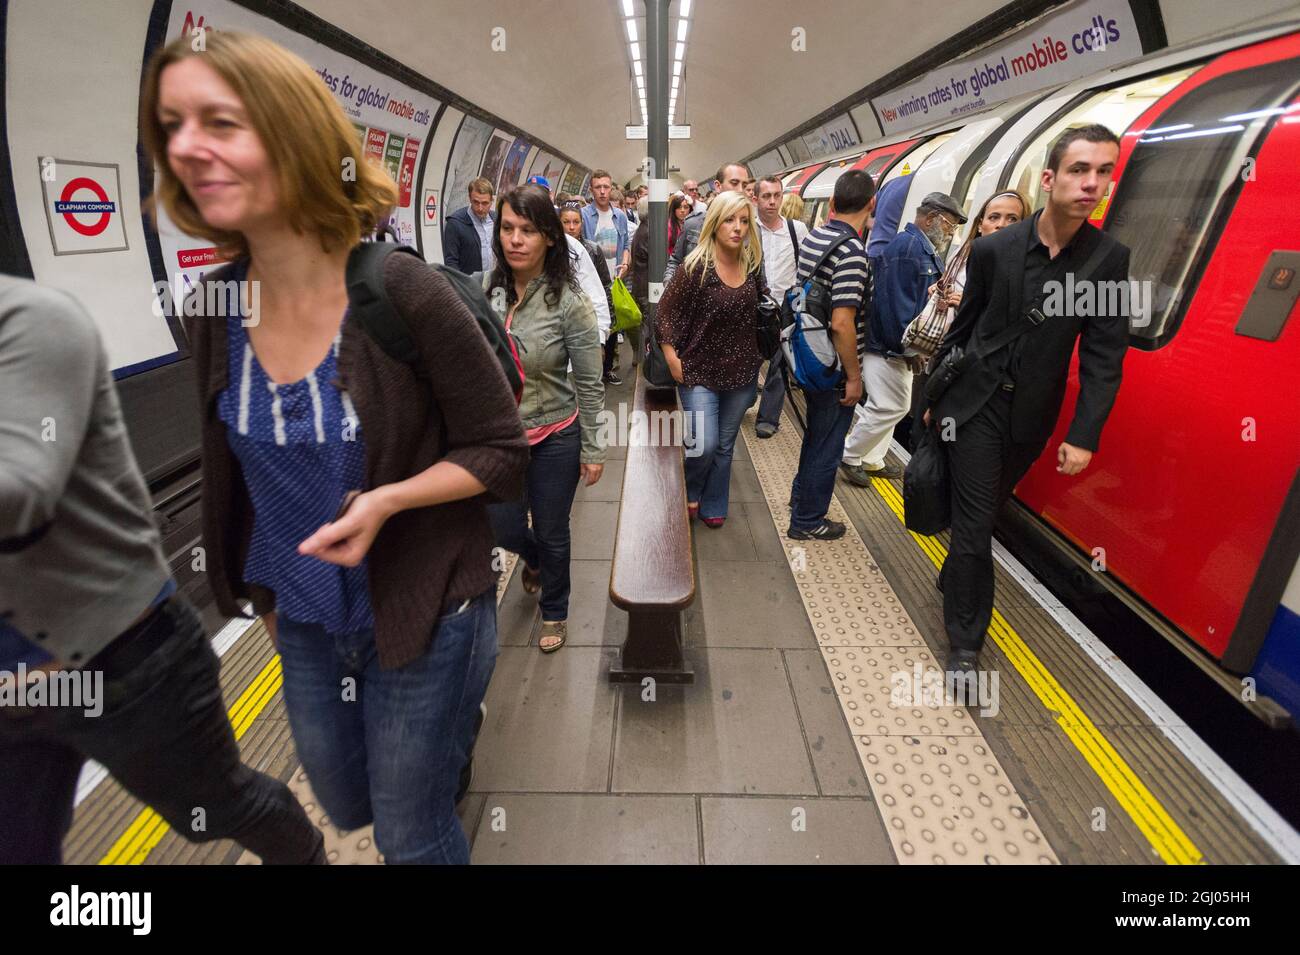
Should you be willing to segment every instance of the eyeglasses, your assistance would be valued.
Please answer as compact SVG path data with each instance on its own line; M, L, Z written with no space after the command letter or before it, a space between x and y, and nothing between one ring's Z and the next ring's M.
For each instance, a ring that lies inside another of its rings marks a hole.
M952 234L957 230L959 223L940 212L939 216L941 225L945 234Z

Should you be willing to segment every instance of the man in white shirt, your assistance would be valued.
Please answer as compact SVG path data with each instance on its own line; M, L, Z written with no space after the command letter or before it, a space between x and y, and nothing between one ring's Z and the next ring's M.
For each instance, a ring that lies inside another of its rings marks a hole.
M760 178L756 187L759 228L762 241L763 265L771 296L779 303L783 301L786 291L795 284L798 261L798 247L809 233L803 221L783 219L779 211L783 196L782 182L777 176ZM756 422L756 435L761 438L771 437L778 429L785 396L785 386L781 371L781 352L769 364Z

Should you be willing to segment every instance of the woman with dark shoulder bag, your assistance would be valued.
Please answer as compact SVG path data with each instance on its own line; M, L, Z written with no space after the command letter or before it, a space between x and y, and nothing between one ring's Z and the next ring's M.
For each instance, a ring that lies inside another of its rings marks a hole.
M264 618L281 655L286 708L298 755L332 824L347 831L373 823L376 843L388 863L468 863L468 844L455 812L455 797L497 651L492 538L484 501L518 495L528 451L505 374L473 317L445 279L412 255L388 255L382 279L393 306L410 329L419 355L411 365L392 358L350 318L345 272L351 250L396 206L397 188L381 168L367 162L350 121L308 63L266 39L234 32L209 32L201 54L183 37L160 50L147 67L142 98L142 138L159 171L156 197L183 232L206 238L233 262L206 281L228 283L230 307L185 319L201 398L204 547L218 609L238 617L244 599Z

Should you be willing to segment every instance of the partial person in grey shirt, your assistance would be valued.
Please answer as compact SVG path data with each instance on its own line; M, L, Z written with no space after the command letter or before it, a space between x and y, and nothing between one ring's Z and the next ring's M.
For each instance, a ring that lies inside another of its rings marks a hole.
M127 791L157 811L175 831L192 843L231 838L270 863L324 863L323 837L284 784L243 765L221 694L218 662L195 609L176 591L152 516L152 502L131 450L104 348L91 319L71 296L24 280L0 275L0 864L61 862L61 844L71 825L77 779L86 758L99 761Z

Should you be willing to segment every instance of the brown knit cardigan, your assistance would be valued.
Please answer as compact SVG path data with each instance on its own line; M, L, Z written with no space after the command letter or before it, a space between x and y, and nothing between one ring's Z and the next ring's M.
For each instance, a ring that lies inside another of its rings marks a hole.
M442 459L456 463L478 478L496 500L518 499L529 454L517 408L503 371L471 314L446 280L414 256L392 255L386 260L384 277L389 296L411 331L423 359L422 378L409 366L390 358L351 318L344 322L338 358L340 383L353 400L365 444L366 490L414 476ZM491 560L492 537L485 509L487 494L473 498L400 512L384 523L368 554L369 590L379 662L384 669L399 668L426 653L444 604L477 596L496 583ZM207 576L222 614L242 616L237 598L250 599L257 615L275 610L274 592L241 579L255 518L241 468L230 448L216 405L228 379L226 318L191 317L185 320L201 399L203 488L202 527L207 559ZM230 278L234 266L226 266L207 277L212 282Z

